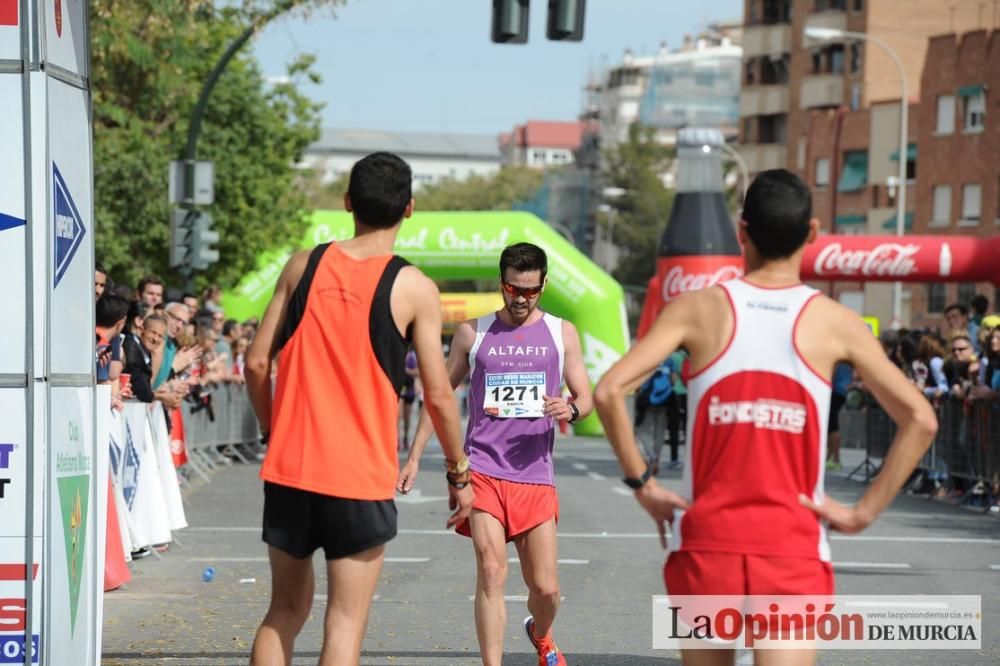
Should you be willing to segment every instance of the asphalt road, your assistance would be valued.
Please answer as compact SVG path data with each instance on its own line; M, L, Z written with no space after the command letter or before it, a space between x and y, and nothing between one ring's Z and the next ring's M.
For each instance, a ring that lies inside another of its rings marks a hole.
M260 538L262 491L255 464L225 467L210 482L186 490L186 507L189 524L162 559L148 558L132 563L133 579L126 588L105 594L104 664L130 666L161 664L192 665L245 664L254 633L268 602L269 578L265 547ZM561 504L559 554L563 602L554 634L572 666L637 666L678 663L677 653L651 650L651 595L664 593L661 575L663 557L652 524L617 478L617 468L606 441L571 437L557 440L557 477ZM877 524L859 536L833 536L832 546L839 594L982 594L984 648L979 651L830 651L821 654L820 664L1000 664L1000 516L977 513L921 498L900 496ZM430 450L413 494L398 503L400 534L387 548L387 559L371 613L362 665L456 666L479 663L473 620L474 563L470 540L444 531L447 509L439 454ZM530 666L537 661L521 630L526 590L515 562L510 563L506 664ZM315 664L320 644L325 585L320 552L317 558L317 598L313 613L298 640L295 664ZM850 503L863 489L863 484L835 475L828 478L828 491L837 499ZM680 472L663 472L660 479L676 488ZM215 568L215 580L205 584L201 573L208 566ZM749 653L740 653L738 663L752 663ZM857 452L844 452L849 463Z

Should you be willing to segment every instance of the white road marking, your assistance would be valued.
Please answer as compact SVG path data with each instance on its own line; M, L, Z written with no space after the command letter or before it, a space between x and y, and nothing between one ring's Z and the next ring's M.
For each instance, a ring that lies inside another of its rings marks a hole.
M832 562L834 568L872 568L895 569L908 569L912 568L909 563L891 562Z
M1000 545L1000 538L965 538L943 537L898 536L850 535L833 535L828 538L832 541L915 543L961 544L980 545ZM655 532L645 533L611 533L607 532L577 533L559 533L559 538L606 538L610 539L657 538ZM202 532L260 532L261 527L188 527L185 531ZM435 536L458 536L453 530L439 529L399 529L397 534Z
M267 557L197 557L193 558L188 558L188 562L200 562L213 563L217 562L232 563L265 562L269 561Z
M744 651L740 650L741 656L737 659L736 664L754 664L754 656L753 651L748 650Z
M585 471L589 468L586 464L577 462L572 464L573 468L579 471Z
M104 594L103 600L133 600L142 601L157 600L180 599L187 599L192 598L196 595L190 594L168 593L148 593L121 591L115 591Z
M422 563L429 562L431 558L429 557L385 557L384 560L387 563Z
M630 497L634 495L634 491L630 490L629 488L625 488L617 486L611 487L611 491L622 496L628 496Z
M1000 571L1000 564L993 564L988 566L992 570Z
M588 559L558 559L557 562L559 564L576 565L584 565L589 564L590 560ZM520 561L518 557L511 557L507 559L509 563L519 563Z
M605 476L597 472L589 471L587 474L589 478L593 480L600 481L607 479Z
M525 602L529 599L527 595L505 595L504 600L508 602ZM467 597L469 601L473 601L476 599L474 594ZM565 596L561 596L560 599L565 600Z
M422 493L420 489L412 489L407 495L396 495L394 499L397 504L419 504L447 500L448 496L422 496Z
M314 601L328 601L328 595L326 594L314 594ZM381 594L374 594L372 598L373 601L377 601L381 598Z

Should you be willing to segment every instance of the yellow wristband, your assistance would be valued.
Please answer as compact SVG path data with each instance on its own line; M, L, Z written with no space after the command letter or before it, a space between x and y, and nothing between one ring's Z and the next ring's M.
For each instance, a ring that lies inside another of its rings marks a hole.
M449 474L456 475L465 473L469 468L469 461L468 457L463 455L462 459L452 465L451 461L446 460L446 469Z

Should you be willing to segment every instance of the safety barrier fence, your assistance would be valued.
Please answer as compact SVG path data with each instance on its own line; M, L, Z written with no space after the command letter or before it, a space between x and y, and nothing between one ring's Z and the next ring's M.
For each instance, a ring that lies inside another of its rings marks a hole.
M973 500L987 508L995 502L1000 479L1000 399L964 401L947 397L935 405L938 422L938 433L919 465L923 478L942 484L958 487L966 491L959 499L964 502ZM896 434L896 427L889 415L873 400L866 396L859 408L845 407L840 414L842 446L862 448L866 453L864 462L849 473L849 478L863 473L866 481L877 471Z

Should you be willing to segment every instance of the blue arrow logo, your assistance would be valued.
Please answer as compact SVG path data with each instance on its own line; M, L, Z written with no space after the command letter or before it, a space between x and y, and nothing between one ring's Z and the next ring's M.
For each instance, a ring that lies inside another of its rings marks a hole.
M54 215L53 219L54 261L54 289L58 285L73 259L77 250L81 244L85 233L85 228L78 210L73 200L65 181L54 161L53 165Z

